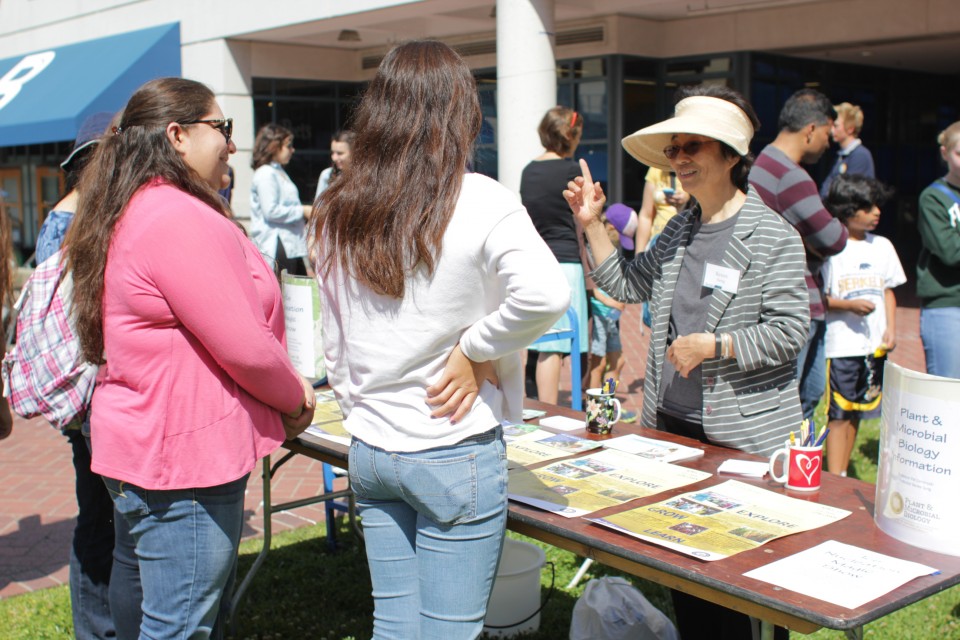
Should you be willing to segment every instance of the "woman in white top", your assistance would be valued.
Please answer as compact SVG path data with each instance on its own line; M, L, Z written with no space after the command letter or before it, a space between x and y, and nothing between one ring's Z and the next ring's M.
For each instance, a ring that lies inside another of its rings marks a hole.
M500 422L521 420L523 389L521 351L553 324L569 305L569 286L555 258L539 236L517 196L488 177L467 172L470 153L482 122L476 86L468 67L452 49L440 42L421 41L404 44L387 53L356 114L357 142L348 180L337 181L318 199L314 233L323 312L324 349L329 378L353 438L349 455L350 480L361 512L373 589L375 638L461 639L479 636L502 545L507 513L506 460Z
M307 254L305 222L313 207L301 204L298 189L282 167L289 163L295 150L293 144L293 135L290 130L275 124L267 124L259 130L254 145L252 166L255 170L251 191L251 235L259 250L266 256L275 260L278 268L297 275L307 275L306 264L303 259Z

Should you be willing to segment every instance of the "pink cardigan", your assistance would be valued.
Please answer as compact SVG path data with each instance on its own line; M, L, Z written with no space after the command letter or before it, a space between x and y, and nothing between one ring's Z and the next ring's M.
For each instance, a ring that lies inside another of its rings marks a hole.
M109 249L104 288L104 336L106 365L102 366L92 404L93 472L154 490L213 486L232 481L251 471L259 459L271 453L285 440L279 412L295 412L302 403L304 389L286 354L281 294L275 276L253 245L234 224L200 201L159 180L142 188L131 200L117 226Z

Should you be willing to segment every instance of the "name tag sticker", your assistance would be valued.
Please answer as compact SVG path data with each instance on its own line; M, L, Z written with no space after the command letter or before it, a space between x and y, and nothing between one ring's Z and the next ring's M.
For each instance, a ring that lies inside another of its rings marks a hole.
M718 289L731 294L736 294L738 290L740 278L740 271L736 269L714 264L707 262L705 266L703 282L704 287L712 289Z

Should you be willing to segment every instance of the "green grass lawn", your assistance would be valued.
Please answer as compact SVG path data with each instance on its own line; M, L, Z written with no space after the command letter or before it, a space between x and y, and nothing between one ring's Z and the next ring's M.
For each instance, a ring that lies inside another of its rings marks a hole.
M271 552L243 602L235 634L236 639L277 640L281 639L358 640L370 638L372 607L369 579L362 547L345 525L339 531L341 546L335 553L327 549L323 524L275 535ZM0 640L40 640L73 638L67 587L58 587L0 601ZM955 587L864 627L864 637L895 640L960 639L960 588ZM564 589L581 563L581 557L541 544L556 570L555 588L542 613L540 631L522 636L526 639L559 640L567 637L573 606L590 577L622 574L596 563L577 589ZM869 482L875 482L877 445L879 433L878 420L863 424L849 474ZM672 616L668 591L650 582L633 579L634 584L659 608ZM246 542L241 547L240 570L242 576L261 547L260 540ZM792 639L840 640L846 637L842 632L823 630L807 636L793 632ZM551 570L548 565L542 573L542 595L546 596L551 580Z

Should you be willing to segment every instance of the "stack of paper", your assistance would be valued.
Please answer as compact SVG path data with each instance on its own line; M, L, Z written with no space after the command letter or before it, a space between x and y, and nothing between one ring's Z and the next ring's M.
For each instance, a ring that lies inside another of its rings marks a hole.
M558 415L543 418L539 421L541 426L545 426L562 431L571 431L585 428L585 424L584 420L580 420Z
M767 474L769 467L769 463L764 461L751 461L732 459L726 459L718 468L718 473L737 475L748 477L761 478Z

